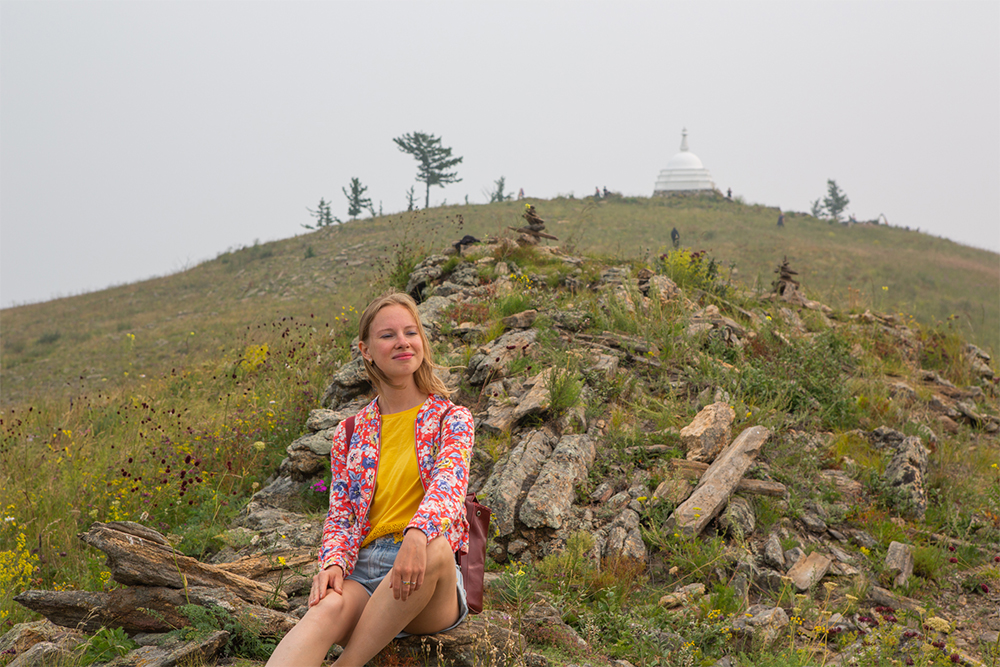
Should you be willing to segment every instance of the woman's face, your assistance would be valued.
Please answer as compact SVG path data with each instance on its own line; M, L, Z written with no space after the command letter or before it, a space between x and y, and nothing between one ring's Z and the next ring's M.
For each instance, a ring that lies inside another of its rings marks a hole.
M423 362L424 353L417 323L407 309L401 305L393 304L381 309L375 316L369 331L368 339L359 343L360 351L365 358L373 363L395 384L410 382L414 373Z

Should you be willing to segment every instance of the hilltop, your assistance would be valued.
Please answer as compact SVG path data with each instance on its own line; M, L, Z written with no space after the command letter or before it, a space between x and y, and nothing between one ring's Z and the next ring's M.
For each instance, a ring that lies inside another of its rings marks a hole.
M125 372L153 375L203 361L231 343L235 330L269 321L275 316L319 318L325 322L385 283L387 261L397 252L416 257L470 234L478 238L505 233L520 220L522 201L487 205L451 206L358 221L280 241L234 249L188 270L168 276L48 302L5 309L0 314L0 375L5 406L54 392L62 395L120 380ZM779 209L716 198L614 198L599 201L561 198L534 202L563 247L574 252L652 262L670 246L670 231L678 228L681 247L708 253L725 276L760 294L769 290L777 266L786 256L809 297L852 313L871 309L911 315L924 324L941 323L989 351L1000 352L1000 259L996 254L895 227L834 224L786 211L784 229L775 227Z
M741 285L705 257L681 249L662 256L587 257L568 247L524 246L502 236L455 254L421 254L403 227L383 261L383 284L416 293L445 382L477 418L470 486L495 510L486 612L441 645L450 664L806 666L830 664L995 664L999 657L1000 426L995 359L944 325L930 326L879 309L829 306L788 281L779 290ZM327 324L318 313L279 311L254 325L215 330L223 350L158 377L128 376L4 412L0 488L7 542L0 620L28 620L24 605L70 626L80 621L95 639L43 625L18 629L19 651L47 636L35 651L97 651L101 646L134 647L99 626L123 628L145 644L117 664L146 664L163 653L250 666L301 612L321 524L331 428L364 404L369 389L350 350L358 313L346 304ZM193 573L242 572L256 582L251 590L219 590L127 572L81 544L77 535L106 552L110 541L150 540ZM229 293L289 306L321 297L323 270L303 271L297 254L320 254L316 235L297 240L295 282L256 283L268 294ZM413 640L394 645L377 664L441 663ZM497 229L518 221L509 209L482 207ZM334 263L362 262L366 239L353 239L356 250ZM139 636L189 622L201 631ZM461 232L486 237L468 222L463 208ZM340 279L364 291L354 274ZM446 232L460 225L450 211ZM126 351L117 363L139 362Z

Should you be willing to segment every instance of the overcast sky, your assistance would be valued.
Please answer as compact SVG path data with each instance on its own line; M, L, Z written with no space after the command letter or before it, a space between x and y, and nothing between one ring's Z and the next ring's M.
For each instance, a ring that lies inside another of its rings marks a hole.
M32 302L174 272L234 246L296 235L321 197L334 201L333 214L347 218L342 187L358 176L387 213L405 209L405 191L414 183L415 161L400 152L391 139L414 130L440 135L464 161L458 168L463 182L432 190L432 203L484 202L483 192L499 175L530 196L589 195L597 185L632 195L650 195L659 172L679 149L681 129L719 187L754 202L805 212L833 177L852 200L848 210L864 220L884 214L891 224L918 228L970 245L1000 251L1000 3L991 2L237 2L49 2L1 0L0 5L0 305Z

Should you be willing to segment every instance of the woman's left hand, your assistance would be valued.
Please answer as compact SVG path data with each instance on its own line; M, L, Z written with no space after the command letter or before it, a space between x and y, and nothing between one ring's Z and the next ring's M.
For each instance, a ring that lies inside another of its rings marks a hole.
M403 541L393 564L390 583L395 599L405 602L410 594L414 593L422 586L426 567L426 555L427 539L425 534L418 529L412 528L405 533Z

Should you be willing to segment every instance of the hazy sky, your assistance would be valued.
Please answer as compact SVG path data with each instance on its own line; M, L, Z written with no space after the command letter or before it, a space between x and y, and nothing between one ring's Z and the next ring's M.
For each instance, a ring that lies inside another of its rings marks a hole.
M405 209L405 191L414 183L415 161L398 151L391 138L418 130L438 135L466 161L458 167L462 182L432 191L432 203L485 202L483 191L500 175L530 196L589 195L597 185L633 195L650 195L659 171L678 150L682 127L719 188L754 202L805 212L833 177L852 200L848 210L864 220L884 214L893 225L915 227L971 245L1000 251L1000 2L277 2L46 2L1 0L0 5L0 305L38 301L176 271L234 246L296 235L321 197L334 201L333 214L347 218L342 187L358 176L387 213Z

